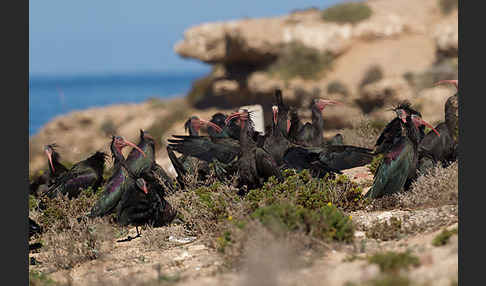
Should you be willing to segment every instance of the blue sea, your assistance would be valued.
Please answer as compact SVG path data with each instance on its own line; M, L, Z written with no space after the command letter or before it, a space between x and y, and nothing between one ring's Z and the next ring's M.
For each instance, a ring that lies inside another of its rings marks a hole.
M29 136L34 135L45 124L55 117L72 111L123 103L139 103L151 98L165 98L183 96L189 91L194 80L205 75L207 71L181 73L182 71L175 74L163 73L128 74L108 75L90 75L63 77L31 76L29 80Z

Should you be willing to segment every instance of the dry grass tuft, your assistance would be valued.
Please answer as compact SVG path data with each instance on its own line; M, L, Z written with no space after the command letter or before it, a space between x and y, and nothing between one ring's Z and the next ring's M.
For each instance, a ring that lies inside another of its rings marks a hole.
M55 226L47 231L43 236L45 243L45 249L42 260L56 269L68 269L72 268L78 264L88 261L97 259L110 252L113 246L114 229L107 219L98 218L93 220L86 220L79 222L75 218L70 218L66 230L59 232L54 229L60 228ZM60 221L54 224L61 224Z
M409 191L394 194L373 200L371 203L371 208L375 210L405 208L409 208L414 209L430 207L437 207L447 205L457 205L458 201L458 163L457 161L446 168L438 166L430 170L428 174L420 176L415 182L413 182Z

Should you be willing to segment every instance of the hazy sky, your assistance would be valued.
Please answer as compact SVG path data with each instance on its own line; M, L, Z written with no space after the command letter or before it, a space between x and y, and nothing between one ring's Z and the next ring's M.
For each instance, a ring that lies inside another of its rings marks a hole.
M194 60L182 59L173 50L174 43L182 39L184 30L192 26L205 22L239 19L246 17L253 18L275 16L286 14L293 10L313 7L324 8L341 1L335 0L281 0L277 1L261 0L237 1L233 0L179 1L149 0L138 1L128 0L77 1L55 0L29 0L29 67L31 75L65 75L113 72L176 71L192 71L209 69L206 65Z

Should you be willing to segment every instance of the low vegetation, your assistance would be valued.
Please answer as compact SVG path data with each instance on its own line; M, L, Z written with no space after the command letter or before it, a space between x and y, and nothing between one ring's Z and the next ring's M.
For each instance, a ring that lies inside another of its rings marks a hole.
M285 80L288 80L296 77L300 77L304 79L314 79L324 77L327 72L331 70L334 59L333 55L329 53L323 53L316 49L304 45L299 42L292 42L284 47L282 52L275 62L274 62L268 67L268 71L271 75L279 77Z
M444 15L450 14L453 10L458 8L458 0L439 0L439 4L441 11Z
M434 238L432 242L432 245L437 246L442 246L447 244L450 238L451 237L455 234L457 234L457 228L456 228L449 230L445 229Z
M420 261L418 257L412 254L408 251L402 252L387 251L385 252L380 252L368 257L368 262L378 265L381 271L387 273L395 273L399 272L399 270L403 269L408 270L412 267L417 267L420 265Z
M364 75L359 85L360 89L369 84L377 82L383 79L383 71L381 67L377 65L373 65L368 68Z
M330 94L337 93L335 94L340 94L345 97L347 97L350 93L348 89L345 84L340 81L336 80L328 84L327 89L327 93Z
M156 147L162 146L159 144L161 139L170 128L177 122L184 122L190 115L187 110L184 106L177 106L169 115L159 116L150 127L148 127L146 131L154 137L156 141Z
M364 2L351 2L347 3L343 3L332 6L328 8L322 12L322 18L324 21L333 22L341 24L349 23L354 24L358 23L371 17L372 13L372 9Z

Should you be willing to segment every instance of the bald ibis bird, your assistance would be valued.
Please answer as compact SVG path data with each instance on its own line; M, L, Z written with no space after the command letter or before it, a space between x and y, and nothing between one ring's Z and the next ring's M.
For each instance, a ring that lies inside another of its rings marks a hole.
M439 136L432 132L428 133L419 144L419 169L422 174L440 162L444 168L457 159L458 131L458 104L457 93L448 98L445 104L445 122L441 122L435 127L439 132L441 136ZM444 80L436 83L435 85L450 83L454 84L457 91L458 85L458 80Z
M190 150L194 150L191 146L199 144L197 142L211 142L210 138L201 136L199 136L199 130L201 126L206 125L208 129L208 133L214 136L223 130L216 124L210 121L202 120L195 116L192 116L186 123L186 130L189 130L189 136L185 136L173 135L174 138L178 138L178 140L171 139L167 140L171 143L167 147L167 153L177 174L177 180L180 186L184 188L187 173L193 174L197 171L197 179L204 179L210 173L209 164L212 161L205 160L190 152L185 152L187 146ZM184 155L177 157L173 152L176 151ZM182 142L186 142L181 145Z
M110 148L114 162L114 170L112 175L104 186L101 196L92 208L88 217L100 217L112 212L118 204L124 192L128 189L134 186L137 176L132 172L125 159L122 153L122 149L127 146L131 146L145 156L145 152L136 145L120 136L112 136L112 140Z
M137 237L141 236L137 226L145 225L146 224L155 227L160 227L168 224L176 217L176 212L164 198L164 193L158 184L152 184L148 183L142 178L137 178L134 185L125 191L122 196L119 204L117 207L117 223L123 226L130 225L136 226L137 233ZM128 237L125 241L133 239L134 238Z
M378 167L374 177L373 185L365 196L371 198L376 198L401 191L407 181L415 176L418 159L418 146L420 138L420 134L417 125L426 125L432 127L416 114L411 114L403 109L396 109L395 111L402 127L399 132L393 133L394 137L389 139L392 143L384 154L384 158ZM432 131L437 132L434 128Z
M322 114L323 109L328 105L341 104L338 101L318 98L313 98L310 109L312 113L312 123L307 122L299 129L297 129L300 124L298 120L298 116L296 112L291 112L291 117L289 130L291 141L300 145L307 146L319 147L324 143L323 132L324 126L324 122ZM292 127L293 123L297 126Z
M286 138L287 130L287 116L281 116L279 121L280 108L276 105L272 106L273 118L271 131L267 134L263 145L263 149L269 153L272 157L277 165L278 166L284 165L283 158L286 150L294 145Z
M98 151L86 159L73 165L71 169L60 176L55 181L49 188L46 194L48 197L53 198L59 194L63 195L67 194L70 199L78 196L82 190L90 187L95 190L102 185L106 153Z
M396 138L401 135L403 127L400 117L395 117L387 124L375 143L375 154L382 154L388 152L393 145ZM393 111L402 110L408 114L412 115L416 115L422 117L421 113L412 107L410 102L404 101L399 104L391 109ZM425 134L425 125L417 126L419 134L419 141L421 141Z
M240 190L239 194L243 195L249 190L261 187L263 184L269 177L274 176L281 181L282 178L277 165L270 154L262 148L257 147L256 143L252 139L254 130L253 123L250 112L246 109L239 112L234 113L227 118L227 122L237 118L241 127L240 138L240 148L236 164L239 176L238 181L238 186Z
M148 176L155 178L163 184L165 188L169 190L170 192L174 192L174 183L172 179L165 171L160 165L155 162L155 141L153 137L146 131L140 130L140 140L138 144L137 143L138 149L133 148L126 158L126 162L131 171L138 177L143 175ZM143 154L138 151L141 150L144 152Z
M57 178L69 170L60 162L60 154L56 151L57 144L51 144L45 145L44 150L47 158L48 172L45 172L41 175L32 181L29 188L30 189L30 193L36 196L42 194L48 190L48 187L54 183L56 178Z

